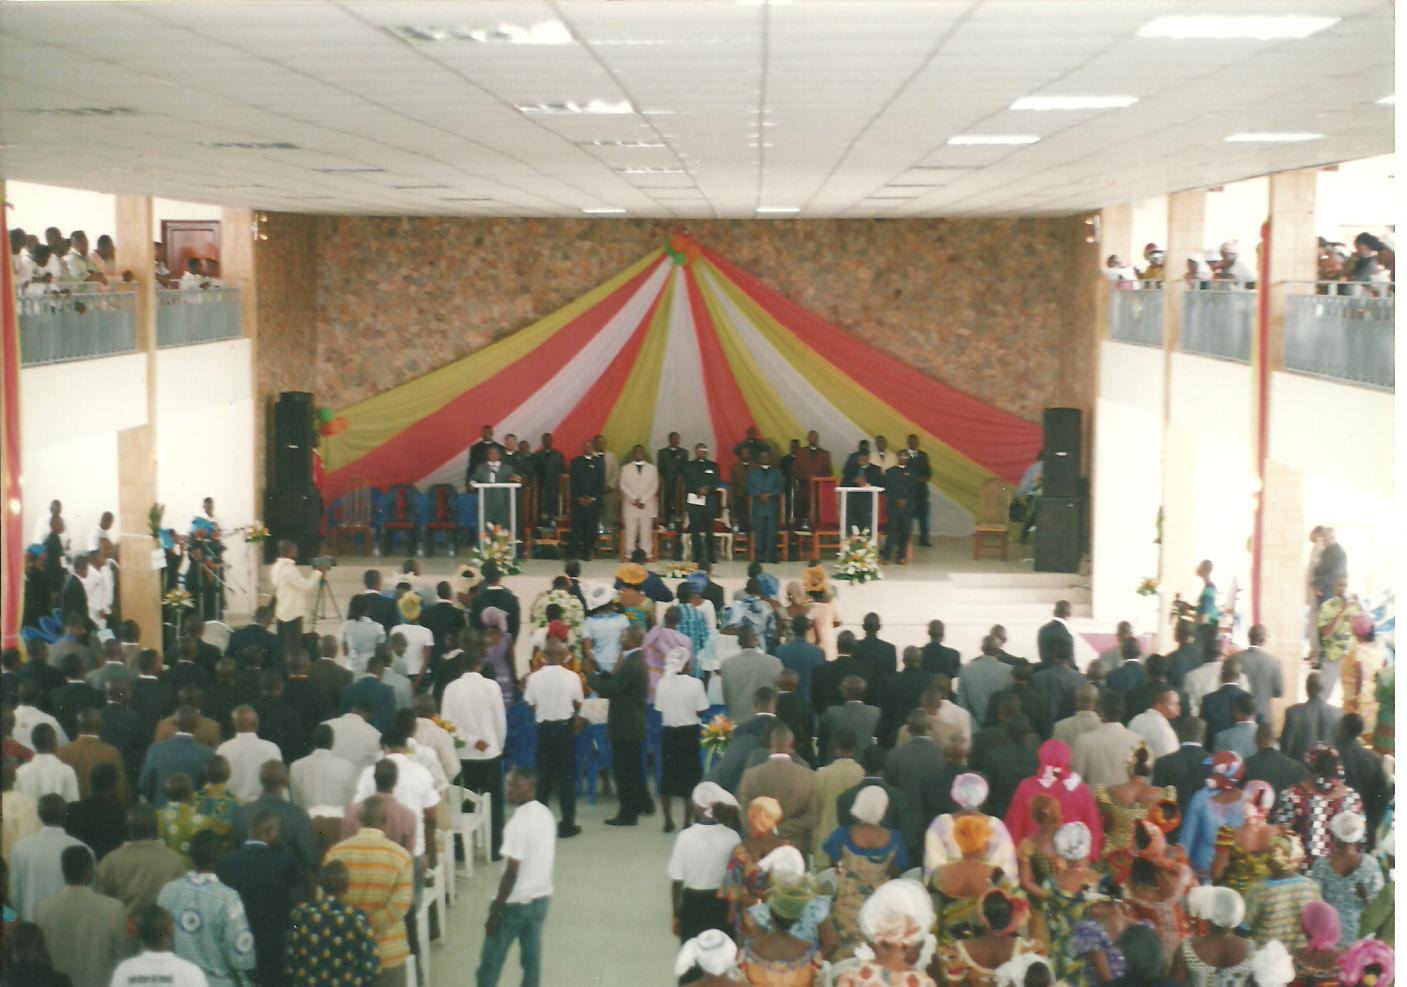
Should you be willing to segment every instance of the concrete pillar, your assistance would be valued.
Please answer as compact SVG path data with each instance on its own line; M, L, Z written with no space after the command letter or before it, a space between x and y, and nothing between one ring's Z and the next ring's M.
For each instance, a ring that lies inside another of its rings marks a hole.
M1133 206L1129 203L1103 208L1100 213L1100 233L1099 264L1102 268L1109 254L1117 254L1125 264L1134 266L1136 261L1142 260L1133 253L1132 230Z
M1305 570L1309 548L1304 514L1305 480L1302 472L1278 463L1268 461L1262 496L1264 531L1262 546L1262 565L1265 578L1262 591L1261 616L1269 635L1264 648L1279 661L1282 668L1286 695L1273 704L1273 718L1278 730L1285 706L1303 700L1301 682L1305 673L1304 654L1304 634L1307 624Z
M1270 241L1270 283L1268 366L1271 371L1283 369L1285 307L1287 295L1309 291L1305 282L1313 282L1317 276L1318 254L1315 223L1317 172L1314 168L1271 174L1269 183Z
M156 502L157 479L156 446L156 297L154 237L151 198L139 196L117 196L115 241L118 269L132 271L136 279L136 333L138 350L146 355L145 379L147 398L147 423L118 433L119 502L118 507L122 573L120 589L123 617L138 622L143 647L160 648L162 639L161 574L151 568L152 550L160 546L150 535L149 511Z

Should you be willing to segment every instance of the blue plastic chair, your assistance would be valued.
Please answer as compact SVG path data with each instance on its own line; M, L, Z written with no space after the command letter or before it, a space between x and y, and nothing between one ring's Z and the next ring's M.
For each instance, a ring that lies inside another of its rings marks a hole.
M56 641L62 636L63 632L62 620L58 617L53 615L40 615L38 630L45 635L44 639L51 642Z
M460 528L462 537L461 543L471 547L477 546L478 500L478 494L471 490L458 495L456 507L457 511L456 518Z
M647 729L645 741L642 747L642 771L649 775L650 759L653 756L655 782L657 791L662 779L662 716L652 704L646 707Z
M32 626L25 626L21 628L21 638L26 642L30 642L36 640L41 640L48 644L54 644L59 638L48 634L39 628Z

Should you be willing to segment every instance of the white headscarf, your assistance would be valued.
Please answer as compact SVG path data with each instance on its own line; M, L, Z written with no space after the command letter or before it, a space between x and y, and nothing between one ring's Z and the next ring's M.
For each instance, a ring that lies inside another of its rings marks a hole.
M1271 940L1257 950L1251 961L1251 972L1257 987L1286 987L1295 977L1294 963L1286 947L1278 940Z
M667 652L665 656L665 674L677 674L682 672L687 666L690 660L690 654L688 648L676 647Z
M889 798L886 791L878 785L870 785L862 789L855 798L850 813L861 822L876 826L880 825L888 808Z
M703 815L709 818L713 818L713 805L720 803L726 804L735 808L739 808L739 803L733 795L716 783L709 781L704 781L695 786L691 794L691 800L694 805L699 808Z
M1239 926L1245 914L1244 901L1239 893L1228 887L1215 887L1208 900L1206 919L1219 928L1228 929Z
M931 897L921 884L912 880L897 879L888 881L873 892L863 905L858 916L858 923L862 932L869 941L876 944L897 944L909 946L922 941L929 933L935 920Z
M1188 915L1193 918L1205 920L1210 917L1210 907L1215 887L1211 885L1197 885L1189 890L1186 897Z
M1078 861L1088 857L1092 846L1092 837L1088 828L1084 823L1076 821L1063 825L1056 833L1053 839L1053 845L1057 854L1066 861Z
M676 960L674 970L676 977L682 977L696 965L710 976L722 976L731 971L736 964L737 948L732 939L719 930L710 929L683 943Z
M1364 816L1356 812L1350 811L1344 811L1333 817L1330 823L1329 827L1336 839L1345 844L1357 844L1363 842L1366 835L1366 824Z
M989 793L989 784L982 775L974 772L965 772L957 776L951 785L950 794L953 800L961 809L976 810L986 801Z
M800 880L806 873L805 862L799 850L789 845L784 845L772 851L761 859L758 865L760 869L769 875L773 881L788 883Z
M1023 987L1030 969L1038 965L1049 966L1045 958L1033 953L1028 953L1011 958L995 970L996 987Z

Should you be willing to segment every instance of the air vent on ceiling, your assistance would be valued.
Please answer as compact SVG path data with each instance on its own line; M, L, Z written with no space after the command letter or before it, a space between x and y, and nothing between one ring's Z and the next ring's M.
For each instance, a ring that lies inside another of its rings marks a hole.
M277 141L249 141L245 142L237 141L208 141L202 143L205 147L216 149L265 150L295 150L299 147L291 142Z
M136 114L136 110L130 107L116 106L107 107L93 106L84 107L42 108L29 109L26 112L36 115L47 116L90 117L106 117L132 115Z

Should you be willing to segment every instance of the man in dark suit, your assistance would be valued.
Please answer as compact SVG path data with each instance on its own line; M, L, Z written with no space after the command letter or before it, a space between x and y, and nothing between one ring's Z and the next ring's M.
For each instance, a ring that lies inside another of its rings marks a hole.
M1324 527L1321 533L1323 547L1312 574L1312 581L1317 601L1322 602L1334 594L1334 588L1338 580L1347 576L1347 562L1345 550L1337 541L1335 530L1331 527Z
M1075 711L1075 691L1088 680L1073 665L1073 653L1064 642L1057 642L1053 654L1053 661L1050 666L1035 673L1032 678L1032 686L1037 693L1046 697L1048 709L1045 723L1052 728L1054 723L1073 715Z
M930 548L929 503L930 492L929 485L932 479L932 466L926 453L919 448L919 438L915 433L907 436L908 465L907 469L914 482L915 490L913 505L913 516L917 520L920 534L919 545Z
M395 695L391 687L381 681L386 660L377 655L368 660L365 674L342 690L340 712L344 714L353 710L359 700L367 702L374 711L371 722L376 729L383 733L391 729L396 707Z
M795 752L813 768L818 764L813 735L813 715L809 700L799 692L800 676L796 671L787 668L778 678L778 689L776 699L777 718L792 728Z
M708 457L709 450L705 442L695 445L694 458L685 464L682 475L688 525L691 535L692 556L697 561L714 561L715 555L714 523L718 514L718 490L722 483L722 477L718 464Z
M983 809L998 819L1005 817L1016 789L1024 779L1037 774L1039 767L1035 738L1032 733L1032 724L1024 714L1018 713L1007 720L1005 742L986 751L975 766L988 780L991 789Z
M1302 763L1309 748L1316 743L1331 743L1342 713L1340 709L1325 702L1323 698L1323 682L1318 672L1312 672L1307 677L1305 686L1307 698L1306 702L1293 705L1286 709L1280 741L1281 749L1287 757Z
M436 585L437 600L435 604L422 612L420 623L431 631L434 642L432 653L432 659L436 660L444 654L446 640L449 634L462 630L467 624L466 612L453 602L453 592L451 584L444 580Z
M88 577L89 559L87 555L79 554L73 557L71 570L63 582L60 594L60 608L65 615L78 614L82 616L86 630L97 629L89 617L87 594L83 581Z
M521 621L521 609L517 596L501 584L502 575L495 563L490 561L483 566L483 585L470 604L468 615L468 623L477 630L483 631L482 614L485 609L494 607L505 611L508 633L512 639L507 652L510 665L519 640Z
M698 560L697 567L705 576L706 580L702 588L698 590L700 596L714 605L716 615L721 621L726 603L726 599L722 586L712 579L712 560Z
M958 650L944 646L945 626L944 621L935 619L929 622L928 627L929 642L922 649L922 665L924 670L932 674L944 674L957 681L961 667L961 658Z
M843 729L849 729L856 738L855 754L862 755L871 743L875 742L880 727L881 711L877 706L867 705L864 701L866 690L864 679L856 675L846 676L840 685L842 702L825 710L821 718L820 743L821 763L826 764L831 762L830 739Z
M1151 670L1139 658L1141 651L1137 638L1129 637L1120 643L1119 648L1120 663L1108 673L1104 680L1106 687L1125 696L1126 708L1130 705L1129 700L1137 696L1142 696L1148 704L1144 709L1149 708L1155 700L1154 693L1148 686ZM1160 697L1167 690L1163 689L1155 694ZM1156 656L1148 656L1150 660Z
M885 768L885 778L905 795L905 810L900 819L900 826L911 860L922 860L924 834L929 823L937 814L935 810L940 778L944 772L943 755L931 734L931 722L923 710L914 710L907 720L910 738L907 743L889 752Z
M877 704L881 710L881 719L878 736L881 743L888 748L893 746L900 727L905 721L909 713L919 707L926 687L934 676L924 668L922 651L916 646L905 647L903 654L903 667L898 673L886 677L881 683L878 691Z
M1012 668L1012 685L1008 688L997 692L988 703L988 724L994 723L995 712L1003 695L1013 695L1020 701L1022 713L1027 717L1030 726L1042 740L1048 738L1053 727L1050 717L1051 712L1048 697L1037 691L1032 682L1036 667L1028 662Z
M299 887L307 887L307 876L302 874L297 859L285 843L279 827L278 816L264 810L252 818L246 832L250 842L241 844L217 863L216 873L220 881L238 893L249 921L256 957L256 975L259 983L280 984L285 982L283 976L284 946L290 923L291 908Z
M284 679L277 672L265 669L260 676L261 696L252 704L258 716L258 737L276 744L286 761L290 763L308 754L307 732L297 713L284 696Z
M797 527L803 529L809 528L812 513L811 496L811 481L834 476L831 455L828 450L820 447L818 433L810 430L807 436L807 445L799 450L793 464L794 494L793 514Z
M1204 745L1207 725L1198 717L1187 715L1174 725L1180 744L1178 750L1156 759L1153 766L1152 783L1155 787L1173 786L1176 790L1178 803L1184 815L1193 796L1205 786L1205 781L1210 775L1210 755Z
M1268 722L1258 725L1255 737L1257 749L1247 760L1243 784L1256 780L1265 781L1274 788L1277 799L1282 791L1302 782L1309 776L1308 768L1300 761L1293 760L1282 753L1275 742L1273 728Z
M600 518L601 501L605 490L605 473L604 458L595 455L593 444L588 440L583 443L583 453L571 461L569 469L569 489L571 509L571 542L570 551L580 559L588 561L594 556Z
M874 488L883 492L885 477L883 470L871 462L867 443L862 440L861 448L848 460L841 477L841 486ZM878 538L879 510L878 499L869 493L847 494L845 500L846 516L845 527L871 532Z
M1053 662L1056 647L1059 642L1066 642L1073 656L1074 650L1074 640L1068 626L1072 611L1069 601L1061 600L1055 604L1052 620L1040 627L1037 640L1039 663L1042 668L1047 667Z
M310 662L307 656L300 652L289 662L289 674L284 683L284 700L297 715L310 753L313 748L311 741L313 729L331 716L336 706L328 703L322 690L314 684L309 675Z
M644 779L641 750L646 734L646 704L647 674L642 653L643 631L633 626L623 634L622 645L623 652L613 673L600 671L589 657L585 662L590 686L597 694L609 700L607 731L612 747L613 767L619 799L618 814L605 822L613 826L634 826L640 815L652 815L655 809Z
M277 635L268 629L274 623L274 605L270 603L257 608L250 623L234 631L231 635L224 654L230 657L238 658L246 648L254 647L263 655L263 667L282 671L286 666L286 657L283 653L282 643Z
M883 559L893 561L901 565L907 564L907 555L912 529L918 486L908 468L908 450L900 450L895 464L884 473L884 493L887 510L887 526L882 555Z
M125 683L118 681L109 684L106 694L106 701L100 711L102 719L101 740L117 748L122 757L128 781L128 790L135 792L145 755L151 743L153 723L144 721L141 715L131 707L131 691Z
M502 448L496 445L488 446L485 459L470 470L469 478L470 484L497 484L518 482L518 478L512 465L504 461ZM510 521L512 490L485 489L479 491L481 506L480 515L486 528L497 526L507 529Z
M191 613L186 616L183 626L185 635L195 641L196 651L194 658L196 663L211 671L222 656L220 649L204 640L205 620L197 613Z
M796 691L800 698L809 705L811 700L811 687L814 674L826 664L824 653L819 647L806 640L806 635L810 629L812 621L803 613L791 619L793 635L791 640L776 649L775 654L787 670L794 671L798 676L798 686Z
M49 693L49 702L55 717L63 728L66 736L71 738L77 736L77 726L78 714L83 710L100 708L103 702L103 694L88 684L83 676L85 671L82 658L76 654L70 653L63 658L62 668L66 679L65 684Z
M1236 683L1241 674L1239 663L1235 657L1228 657L1221 662L1219 689L1203 697L1199 716L1206 722L1207 734L1215 746L1218 734L1232 726L1239 719L1234 712L1236 702L1241 696L1251 700L1251 696Z
M898 829L906 813L907 803L905 793L884 779L883 774L889 752L879 745L871 745L859 760L865 773L861 781L837 796L836 804L838 824L844 826L854 825L857 821L851 812L855 798L863 788L874 785L882 788L888 796L888 807L880 825L887 829Z
M541 437L541 447L533 455L533 467L539 488L538 511L539 519L549 524L555 524L560 514L561 501L560 496L560 485L562 476L567 467L562 453L553 447L553 437L551 433L543 433Z
M360 593L367 601L367 616L383 627L388 635L401 620L395 601L382 594L382 573L375 569L367 569L363 575L364 589Z
M308 674L310 680L324 695L329 712L341 710L341 697L344 689L352 684L353 678L352 672L337 661L338 647L337 639L330 635L321 638L320 649L320 657L309 667Z
M1182 688L1187 674L1202 665L1204 660L1203 653L1196 639L1196 626L1189 621L1179 621L1174 631L1177 648L1167 656L1169 660L1168 679L1175 687Z
M466 489L473 481L473 475L477 466L488 459L488 449L496 449L501 457L505 450L503 446L494 439L494 428L490 425L483 425L481 432L481 438L469 447L465 479Z
M848 676L857 675L864 678L870 674L869 667L856 660L853 653L856 643L853 634L843 630L837 637L838 659L826 663L815 670L812 676L811 701L818 717L822 716L827 709L842 702L841 684Z
M893 644L878 637L882 625L878 613L870 612L865 615L862 622L863 637L855 643L853 658L866 668L866 672L862 673L867 685L867 701L877 704L884 680L898 672L898 653Z
M153 724L171 714L176 705L176 694L169 684L161 680L156 673L159 663L159 655L153 650L142 651L138 659L139 676L131 685L133 706L145 723Z
M185 705L176 712L177 733L170 739L153 744L147 752L139 779L138 792L157 808L166 805L165 787L167 779L178 773L186 774L197 788L204 785L203 767L216 753L193 736L199 717L198 710Z
M1367 849L1373 849L1376 832L1392 796L1391 783L1385 771L1381 756L1362 745L1360 739L1364 732L1364 721L1357 713L1349 713L1344 715L1337 727L1335 744L1343 764L1346 784L1358 792L1363 802L1368 828Z
M660 482L660 503L661 523L666 527L675 527L681 516L681 504L683 499L680 484L685 466L688 460L688 451L680 445L680 434L672 431L668 436L668 444L657 451L656 464Z

